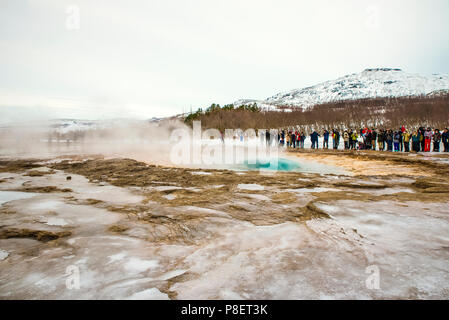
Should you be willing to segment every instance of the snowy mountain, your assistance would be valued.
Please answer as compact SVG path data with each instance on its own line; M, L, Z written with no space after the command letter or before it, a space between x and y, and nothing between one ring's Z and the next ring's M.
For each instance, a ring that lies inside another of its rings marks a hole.
M399 69L379 68L375 69L367 69L360 73L348 75L331 81L324 82L314 86L290 91L278 94L262 101L251 100L262 106L263 109L273 109L269 106L284 106L306 108L316 105L331 102L370 98L391 97L414 96L428 95L434 93L447 92L449 89L449 75L439 75L435 74L430 76L411 74L405 72ZM248 100L240 100L237 102L244 101L250 101Z
M238 100L233 103L235 107L239 107L243 105L250 105L256 103L258 107L266 111L273 111L277 110L276 105L268 103L267 102L262 100L246 99L241 99L239 100Z
M154 117L147 120L139 120L123 118L121 119L115 119L93 120L69 119L57 119L51 120L49 124L48 124L52 131L64 134L72 132L91 130L96 130L126 127L134 125L139 125L143 123L151 123L158 122L162 119Z

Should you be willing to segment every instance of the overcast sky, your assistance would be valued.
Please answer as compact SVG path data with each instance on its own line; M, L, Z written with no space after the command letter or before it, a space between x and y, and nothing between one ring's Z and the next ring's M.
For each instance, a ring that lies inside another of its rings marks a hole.
M289 0L206 0L202 1L168 0L0 0L0 120L16 120L32 116L95 118L133 117L142 118L172 115L214 103L226 104L241 98L264 99L279 92L312 85L371 67L395 67L411 73L449 73L449 0L315 0L311 1Z

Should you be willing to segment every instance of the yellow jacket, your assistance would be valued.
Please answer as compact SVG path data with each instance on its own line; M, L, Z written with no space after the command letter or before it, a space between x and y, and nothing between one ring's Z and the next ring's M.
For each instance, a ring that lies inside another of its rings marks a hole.
M411 137L410 133L406 132L403 133L404 142L410 142L410 137Z

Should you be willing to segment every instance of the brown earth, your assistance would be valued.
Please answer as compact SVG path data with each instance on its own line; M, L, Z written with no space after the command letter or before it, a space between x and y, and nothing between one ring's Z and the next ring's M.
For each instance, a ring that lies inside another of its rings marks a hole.
M325 150L312 151L290 151L288 156L313 160L334 165L342 165L355 175L351 176L308 174L293 172L281 172L266 175L257 171L247 172L242 176L231 170L200 170L211 173L210 175L192 175L199 170L184 168L170 168L152 165L130 159L107 159L95 158L85 161L81 159L64 161L46 165L53 170L61 170L67 173L83 175L94 183L106 183L120 187L132 187L146 198L143 202L130 205L112 205L96 199L78 200L72 197L66 199L70 202L101 207L113 212L123 213L130 219L139 221L148 227L148 240L153 241L179 242L190 243L209 235L201 228L206 219L218 217L214 211L196 212L185 212L185 208L193 207L208 210L215 210L235 219L250 222L256 225L273 225L289 221L299 222L317 218L328 218L328 215L317 208L314 203L330 203L340 200L375 201L388 200L400 202L412 201L431 202L449 202L449 166L417 157L381 152L357 152ZM34 167L39 160L1 161L0 171L11 170L17 173L25 172ZM55 193L53 192L72 192L69 188L59 189L53 186L45 187L23 187L16 191ZM257 184L264 187L264 191L240 190L238 184ZM127 232L127 226L111 226L110 232ZM389 192L391 188L413 190L410 192ZM313 188L331 188L332 190L322 192ZM308 190L307 195L303 192L295 192L295 189ZM1 212L8 213L7 206ZM165 185L166 189L156 189Z
M39 241L46 242L69 236L72 235L70 231L53 232L44 230L19 229L17 228L0 228L0 239L21 238L27 238L34 239Z

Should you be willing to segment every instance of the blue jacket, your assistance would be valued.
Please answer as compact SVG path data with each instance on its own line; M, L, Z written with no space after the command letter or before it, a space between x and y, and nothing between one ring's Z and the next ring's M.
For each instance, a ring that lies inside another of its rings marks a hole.
M442 136L442 142L445 143L449 142L449 132L444 133L443 131Z

